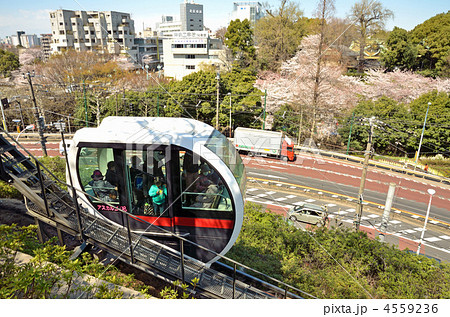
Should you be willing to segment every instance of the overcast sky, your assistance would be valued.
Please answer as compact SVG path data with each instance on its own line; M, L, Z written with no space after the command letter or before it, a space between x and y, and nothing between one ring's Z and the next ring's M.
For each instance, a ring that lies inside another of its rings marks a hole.
M154 28L156 22L160 21L162 15L170 15L179 16L179 7L183 0L168 0L162 1L148 0L144 1L124 0L30 0L15 1L1 0L0 5L0 39L13 34L19 30L24 31L28 34L51 33L49 12L57 9L78 10L117 11L130 13L135 22L135 29L138 33L142 31L143 25ZM449 1L439 0L379 0L384 6L394 12L395 18L387 23L387 29L390 30L395 26L409 30L433 16L440 13L447 12L450 8ZM239 1L225 0L197 0L196 3L203 4L205 25L214 31L223 26L227 26L234 2ZM356 0L336 0L336 16L345 17ZM318 1L314 0L292 1L299 3L306 17L311 17ZM262 1L276 7L281 2L278 0Z

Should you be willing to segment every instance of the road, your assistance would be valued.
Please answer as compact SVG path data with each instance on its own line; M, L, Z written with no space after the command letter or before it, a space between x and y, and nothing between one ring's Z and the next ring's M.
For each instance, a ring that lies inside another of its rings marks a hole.
M247 175L251 180L247 194L247 200L266 205L271 209L282 214L297 203L304 201L328 205L332 216L345 224L350 225L355 217L356 199L360 183L361 166L341 162L319 157L303 156L300 161L287 163L275 160L243 157L247 171ZM449 223L450 189L448 185L419 180L400 174L369 168L368 176L364 193L365 206L363 212L362 225L371 237L377 236L389 184L393 182L397 184L388 230L386 241L397 245L402 249L406 247L412 250L416 250L423 227L424 218L427 208L429 196L426 191L429 187L436 190L433 200L424 240L426 248L423 244L421 250L427 255L450 262L450 236ZM263 188L269 184L273 184L272 188Z
M302 156L295 162L285 163L280 161L268 159L243 157L248 176L263 178L319 189L354 198L358 197L362 167L358 165L319 157L307 156ZM425 216L429 199L428 188L434 189L437 193L433 196L430 214L432 220L450 224L450 186L443 184L415 178L389 171L369 168L363 199L384 206L390 182L396 184L395 197L393 203L394 208L412 213L412 216Z

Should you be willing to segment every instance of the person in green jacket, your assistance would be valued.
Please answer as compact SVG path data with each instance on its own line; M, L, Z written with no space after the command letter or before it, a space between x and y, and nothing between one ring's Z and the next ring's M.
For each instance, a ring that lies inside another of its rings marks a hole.
M149 195L152 199L153 207L155 215L158 216L162 215L166 207L167 188L160 178L155 178L155 180L154 185L152 185L149 191Z

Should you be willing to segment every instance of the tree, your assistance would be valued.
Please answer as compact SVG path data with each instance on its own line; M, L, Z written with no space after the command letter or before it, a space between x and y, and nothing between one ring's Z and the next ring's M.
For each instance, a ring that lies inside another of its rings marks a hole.
M262 69L278 70L282 63L293 56L294 56L300 42L307 32L306 21L303 17L303 12L299 9L299 4L291 2L288 0L280 0L280 5L277 10L267 9L267 15L256 23L255 28L255 41L258 47L258 51L257 58Z
M407 31L398 27L394 27L393 31L390 33L386 43L387 50L383 53L381 57L381 61L384 66L387 70L391 71L397 68L401 70L412 70L415 66L417 55L417 49L411 42L410 37Z
M55 84L60 87L65 88L69 85L74 84L80 85L83 81L95 81L110 82L119 77L121 71L116 63L112 60L112 56L108 54L99 54L92 52L77 52L72 49L61 54L54 55L43 65L40 73L45 76L41 81L45 83Z
M326 137L333 133L336 127L336 121L335 116L339 116L342 111L356 104L357 100L354 88L360 84L355 79L347 76L342 76L343 68L335 62L329 61L320 65L319 73L317 70L317 63L320 39L320 35L311 35L303 39L299 50L294 57L282 64L280 73L268 72L261 73L255 85L262 90L267 89L268 93L267 102L267 111L274 114L282 105L289 104L302 118L301 122L303 131L310 130L310 137L314 131L317 138ZM314 95L314 87L318 88Z
M448 35L450 32L450 12L446 13L438 14L415 27L411 32L411 39L413 44L417 45L418 50L417 69L422 70L428 70L427 75L450 77L450 43L448 40Z
M339 132L344 140L348 137L352 111L356 118L367 118L374 117L379 121L375 130L374 145L377 153L392 155L406 155L413 157L418 147L427 108L430 102L430 106L423 141L423 154L442 154L449 157L448 149L450 145L450 130L448 124L448 118L450 114L450 94L446 92L431 91L420 96L408 104L403 103L384 96L375 100L361 100L355 108L345 116ZM352 131L352 149L362 150L367 142L368 134L368 127L354 123Z
M160 97L159 101L164 111L164 116L182 116L196 119L215 126L217 95L217 86L216 72L212 71L200 71L187 75L180 81L175 81L166 86L164 91L160 90ZM220 126L224 127L229 125L229 121L230 109L232 114L233 126L253 127L260 126L260 122L258 119L262 111L261 102L261 92L254 85L256 78L251 70L236 68L231 71L220 75L219 84L219 120ZM232 107L230 108L230 97Z
M349 17L351 20L355 21L358 28L360 38L359 45L359 51L358 72L361 73L364 71L364 52L366 45L366 40L371 34L379 29L384 28L385 21L393 17L393 13L391 10L385 9L379 1L362 0L353 5Z
M9 77L11 73L11 71L18 69L20 67L19 58L19 57L12 53L7 51L3 50L0 49L0 74L5 77Z
M253 41L253 31L250 23L248 19L241 21L238 19L230 22L226 32L225 37L224 43L232 50L233 56L240 66L244 68L248 67L251 64L255 57L255 49Z
M215 34L216 38L221 39L224 43L225 39L225 35L227 31L227 28L225 27L221 27L215 31Z
M314 84L312 101L312 105L313 117L311 129L311 135L313 135L315 131L316 123L316 115L319 101L320 93L319 89L321 85L322 80L321 76L321 72L323 61L325 34L326 25L327 21L334 12L335 8L334 4L334 0L320 0L316 9L315 14L319 20L319 42L317 46L317 55L315 59L314 58L316 69L314 76Z
M415 137L411 139L410 146L410 150L413 154L417 150L419 142L419 137L422 131L424 120L428 105L429 102L430 105L424 133L421 154L424 156L430 156L438 154L442 154L447 157L450 157L449 148L450 150L450 127L448 121L450 117L450 89L445 92L431 91L421 96L410 103L410 109L415 131Z

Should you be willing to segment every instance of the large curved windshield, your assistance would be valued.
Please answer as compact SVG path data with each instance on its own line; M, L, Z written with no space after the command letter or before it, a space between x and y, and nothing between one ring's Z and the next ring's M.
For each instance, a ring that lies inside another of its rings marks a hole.
M213 152L229 167L237 181L240 187L241 192L243 196L245 195L246 175L244 165L240 156L236 150L233 145L223 134L216 130L215 129L204 145Z

